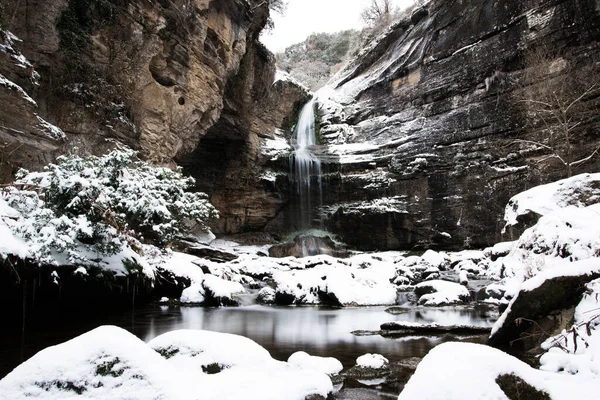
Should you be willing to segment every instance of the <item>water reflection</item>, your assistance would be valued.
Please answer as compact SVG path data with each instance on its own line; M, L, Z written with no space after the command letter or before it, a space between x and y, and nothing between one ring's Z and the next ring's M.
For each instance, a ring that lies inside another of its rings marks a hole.
M355 336L350 333L356 330L377 330L382 323L393 321L436 322L442 324L467 324L483 326L490 326L493 321L479 317L475 311L454 309L442 310L417 310L398 315L392 315L386 312L384 307L334 309L311 307L282 307L248 306L250 307L213 309L191 308L162 308L136 317L136 326L132 331L146 342L168 331L179 329L200 329L237 334L251 338L269 350L275 358L285 359L294 352L301 350L317 355L338 357L345 366L352 366L356 357L368 352L380 353L391 359L398 359L416 356L420 357L436 345L442 342L445 338L419 337L408 337L400 339L386 339L379 336Z
M379 336L355 336L350 333L356 330L377 330L382 323L394 321L434 322L442 324L469 324L489 327L494 322L482 317L474 310L450 309L415 309L399 315L392 315L386 312L384 307L352 308L337 309L318 307L270 307L254 305L245 307L208 309L200 308L154 307L110 315L77 315L63 314L48 316L40 316L28 323L23 345L19 345L21 338L20 331L7 329L0 332L0 378L18 364L45 347L63 342L101 325L110 324L120 326L146 341L169 331L180 329L201 329L242 335L248 337L268 349L275 358L285 360L294 352L302 350L314 355L337 357L346 367L351 367L358 356L367 353L380 353L392 361L410 357L423 357L431 348L444 341L456 339L449 336L439 337L406 337L399 339L384 338ZM477 341L486 340L480 337Z

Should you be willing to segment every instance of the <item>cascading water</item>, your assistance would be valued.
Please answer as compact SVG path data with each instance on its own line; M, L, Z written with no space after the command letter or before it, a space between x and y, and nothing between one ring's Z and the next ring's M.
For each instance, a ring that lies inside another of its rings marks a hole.
M322 206L321 162L313 152L316 141L315 118L314 105L315 107L315 99L314 98L305 105L301 111L295 134L294 150L291 163L293 182L297 197L295 203L296 211L293 223L296 230L305 230L316 227L320 228L320 224L315 226L313 215L313 208L315 205Z

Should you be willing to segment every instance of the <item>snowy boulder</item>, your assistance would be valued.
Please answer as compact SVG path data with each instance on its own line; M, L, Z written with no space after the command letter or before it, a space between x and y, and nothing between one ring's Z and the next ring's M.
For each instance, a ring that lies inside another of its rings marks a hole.
M288 364L296 366L300 368L305 369L322 372L330 376L338 374L342 371L343 367L342 363L334 357L324 357L312 356L305 352L301 351L292 354L287 360Z
M431 281L423 282L415 286L415 294L419 296L418 303L419 305L432 306L442 306L458 304L469 302L471 298L469 291L462 285L452 282L437 280Z
M275 302L276 294L275 290L270 287L264 287L258 293L256 301L261 304L274 304Z
M553 212L541 218L539 222L533 227L524 232L517 242L515 254L523 261L535 264L542 262L548 257L568 259L568 261L575 261L597 256L600 252L600 204L584 208L578 208L570 206L559 211Z
M272 359L268 351L250 339L238 335L198 330L179 330L160 335L147 344L166 359L179 367L193 369L206 373L211 370L231 368L235 366L250 366L271 361Z
M357 358L356 362L356 366L364 368L379 369L385 368L389 363L388 359L379 354L371 354L369 353L364 355Z
M82 396L88 399L137 399L141 400L161 398L166 399L194 399L200 391L193 380L184 380L177 370L142 341L125 330L112 326L102 326L62 344L44 349L16 368L0 382L0 398L13 400L38 398L49 399L67 399Z
M400 394L398 400L475 400L484 399L505 400L511 398L554 400L591 399L597 398L598 384L597 379L546 372L535 369L514 357L490 347L476 344L451 342L442 344L431 350L417 367L416 371ZM520 390L520 395L516 392L515 388Z
M216 276L206 274L204 278L202 285L205 292L205 298L204 305L209 306L236 306L240 304L232 297L236 294L245 293L244 287L239 283L222 279Z
M450 259L448 255L444 253L431 250L427 250L421 257L421 260L432 266L442 270L446 268L450 263Z
M421 275L422 279L427 280L436 280L440 278L440 270L436 267L430 267L421 273Z
M520 225L524 225L524 229L536 223L539 218L552 212L570 206L581 208L600 202L600 173L592 174L586 173L544 185L541 185L520 193L512 197L506 206L504 218L506 222L505 228Z
M354 366L344 373L346 377L358 380L369 380L381 378L385 378L390 372L389 363L388 359L379 354L372 354L368 353L357 358L355 367Z
M192 374L202 387L202 391L197 393L204 399L218 400L225 399L270 399L274 400L283 399L295 400L325 398L334 389L331 380L322 370L310 370L300 366L275 360L270 355L268 351L250 339L236 335L205 331L184 330L166 333L147 343L166 359L173 366L183 374Z
M595 279L600 278L600 259L595 258L575 262L565 265L560 263L548 268L522 284L519 292L512 300L493 328L488 344L498 347L510 344L519 346L526 350L537 349L540 336L557 334L567 327L567 323L571 320L575 307L581 300L585 291L585 285Z

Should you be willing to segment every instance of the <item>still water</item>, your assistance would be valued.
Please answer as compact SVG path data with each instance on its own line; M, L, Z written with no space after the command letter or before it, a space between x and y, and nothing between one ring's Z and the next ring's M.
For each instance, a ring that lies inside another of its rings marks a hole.
M4 376L20 363L45 347L63 342L98 326L107 324L116 325L128 330L146 342L161 334L177 329L201 329L243 335L255 341L267 349L275 359L286 360L292 353L303 350L313 355L337 357L348 368L354 365L357 357L366 353L380 353L392 362L411 357L422 357L433 347L443 342L457 339L449 336L437 337L406 337L399 339L389 339L378 336L355 336L351 332L357 330L378 330L381 323L395 321L434 322L447 325L455 324L492 326L493 320L475 311L455 308L437 309L416 308L396 316L385 312L386 307L335 308L313 307L276 307L253 305L234 308L187 308L156 306L112 314L50 314L33 318L27 322L24 338L20 328L0 330L0 377ZM482 342L486 337L474 337L467 340Z

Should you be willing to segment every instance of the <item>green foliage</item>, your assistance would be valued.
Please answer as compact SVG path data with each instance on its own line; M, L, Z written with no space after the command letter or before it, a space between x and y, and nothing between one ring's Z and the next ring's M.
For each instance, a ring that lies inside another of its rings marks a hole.
M32 258L42 263L56 263L56 255L61 254L74 264L94 265L100 255L114 255L128 249L130 253L125 255L121 263L128 274L138 274L143 268L133 256L142 247L139 241L163 246L169 243L186 230L196 224L207 230L209 220L218 217L217 211L210 203L204 193L187 191L194 186L194 180L183 176L181 171L155 167L138 159L135 152L129 149L119 149L101 157L90 156L85 158L74 155L58 157L56 164L47 166L47 172L31 173L23 170L19 171L15 185L6 189L5 201L23 216L10 227L14 233L28 242Z

